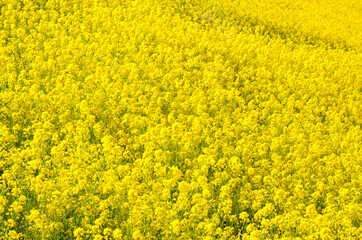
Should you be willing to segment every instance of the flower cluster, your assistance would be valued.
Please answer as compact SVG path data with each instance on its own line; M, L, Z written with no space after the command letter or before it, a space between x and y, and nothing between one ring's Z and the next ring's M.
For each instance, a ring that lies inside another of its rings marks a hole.
M362 235L362 157L362 58L361 1L295 0L157 0L7 0L0 3L0 239L275 239L356 239Z

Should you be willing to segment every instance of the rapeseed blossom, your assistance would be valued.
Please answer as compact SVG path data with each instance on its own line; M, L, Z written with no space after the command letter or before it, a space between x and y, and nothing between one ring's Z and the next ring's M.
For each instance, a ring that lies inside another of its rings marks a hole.
M362 42L361 1L267 0L141 0L47 0L7 0L0 3L0 239L359 239L362 234L361 176L362 136Z

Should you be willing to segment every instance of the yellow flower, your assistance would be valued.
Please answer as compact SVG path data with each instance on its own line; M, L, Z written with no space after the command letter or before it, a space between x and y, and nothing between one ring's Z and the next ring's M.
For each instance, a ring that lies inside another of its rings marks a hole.
M95 240L103 240L104 239L102 235L98 234L97 233L94 237Z
M134 1L128 0L26 1L6 0L1 4L0 31L0 227L4 233L0 238L53 238L146 239L160 238L231 239L311 239L358 238L360 234L360 168L361 118L362 37L359 0L309 1L296 0L260 1L209 0L205 1Z
M329 228L325 227L321 229L320 232L321 239L325 240L334 239L334 236L332 232Z
M175 220L171 223L173 232L175 234L178 236L180 234L181 228L181 224L179 220L177 219Z
M8 234L9 239L20 239L22 235L22 234L15 232L17 231L11 230L10 230Z
M133 239L139 240L144 239L144 238L140 231L139 230L135 230L137 231L134 231L132 235Z
M116 228L113 232L113 237L116 239L122 239L123 235L121 230L117 228L117 230Z
M78 238L76 239L81 239L84 234L85 234L85 230L82 228L79 228L75 229L73 233L74 233L74 237Z

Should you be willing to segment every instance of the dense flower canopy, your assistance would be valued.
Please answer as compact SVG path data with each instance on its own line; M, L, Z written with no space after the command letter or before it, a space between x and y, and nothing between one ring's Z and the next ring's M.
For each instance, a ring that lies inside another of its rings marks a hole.
M357 0L137 0L0 0L0 239L324 239L356 239L362 235L362 147L362 2Z

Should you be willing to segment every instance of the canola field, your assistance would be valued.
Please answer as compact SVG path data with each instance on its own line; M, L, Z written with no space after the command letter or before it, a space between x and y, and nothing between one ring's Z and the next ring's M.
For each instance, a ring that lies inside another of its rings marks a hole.
M0 239L184 239L241 239L246 240L269 239L359 239L362 234L362 2L357 0L72 0L0 0Z

